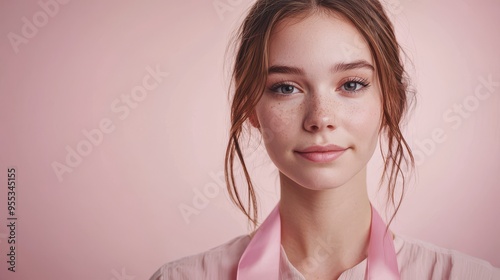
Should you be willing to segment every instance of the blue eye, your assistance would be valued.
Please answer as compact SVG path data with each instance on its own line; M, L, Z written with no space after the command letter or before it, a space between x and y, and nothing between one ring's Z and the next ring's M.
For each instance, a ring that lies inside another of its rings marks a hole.
M370 86L367 79L360 78L358 77L354 77L344 82L337 90L340 90L346 94L352 95L360 92ZM269 90L278 95L285 96L290 96L301 91L294 85L288 82L283 81L275 84L270 87Z
M355 91L360 89L363 85L357 82L348 82L343 85L344 90L349 91Z
M289 95L297 92L294 92L297 90L296 87L290 84L282 82L274 85L270 88L270 90L279 94L285 95Z
M355 93L369 86L369 84L366 79L356 78L349 80L342 85L341 88L342 91L350 93Z

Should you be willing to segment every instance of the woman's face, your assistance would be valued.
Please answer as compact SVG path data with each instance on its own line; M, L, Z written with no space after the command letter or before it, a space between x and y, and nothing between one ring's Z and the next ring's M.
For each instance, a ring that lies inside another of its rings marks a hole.
M315 14L302 20L288 19L281 22L275 27L270 39L269 68L265 91L251 119L252 124L260 128L268 154L282 174L301 186L310 189L325 189L340 186L348 182L362 171L371 157L377 144L378 134L381 121L381 96L373 60L368 46L354 26L348 21L342 18L324 14ZM318 146L323 147L323 151Z

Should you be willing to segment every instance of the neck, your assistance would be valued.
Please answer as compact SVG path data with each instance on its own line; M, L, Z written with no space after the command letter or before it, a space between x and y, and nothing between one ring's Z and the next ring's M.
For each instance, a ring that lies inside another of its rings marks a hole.
M325 190L311 190L299 185L280 173L281 191L280 209L281 227L281 236L282 244L290 261L304 276L309 275L339 275L343 271L357 264L366 258L368 245L371 220L371 210L366 188L366 170L364 169L344 185Z

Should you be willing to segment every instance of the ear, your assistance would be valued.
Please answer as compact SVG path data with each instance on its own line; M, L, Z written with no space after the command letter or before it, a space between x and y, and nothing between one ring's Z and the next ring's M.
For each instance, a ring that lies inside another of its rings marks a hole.
M256 114L255 110L252 110L251 114L250 112L249 120L252 126L256 128L260 128L260 125L257 117Z

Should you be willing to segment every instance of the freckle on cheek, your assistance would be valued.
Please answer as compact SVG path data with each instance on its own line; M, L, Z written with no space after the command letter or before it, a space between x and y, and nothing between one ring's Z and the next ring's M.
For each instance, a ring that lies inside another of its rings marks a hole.
M273 108L275 119L271 121L273 122L271 124L277 132L283 132L290 126L297 111L296 109L288 109L288 110L284 108Z

